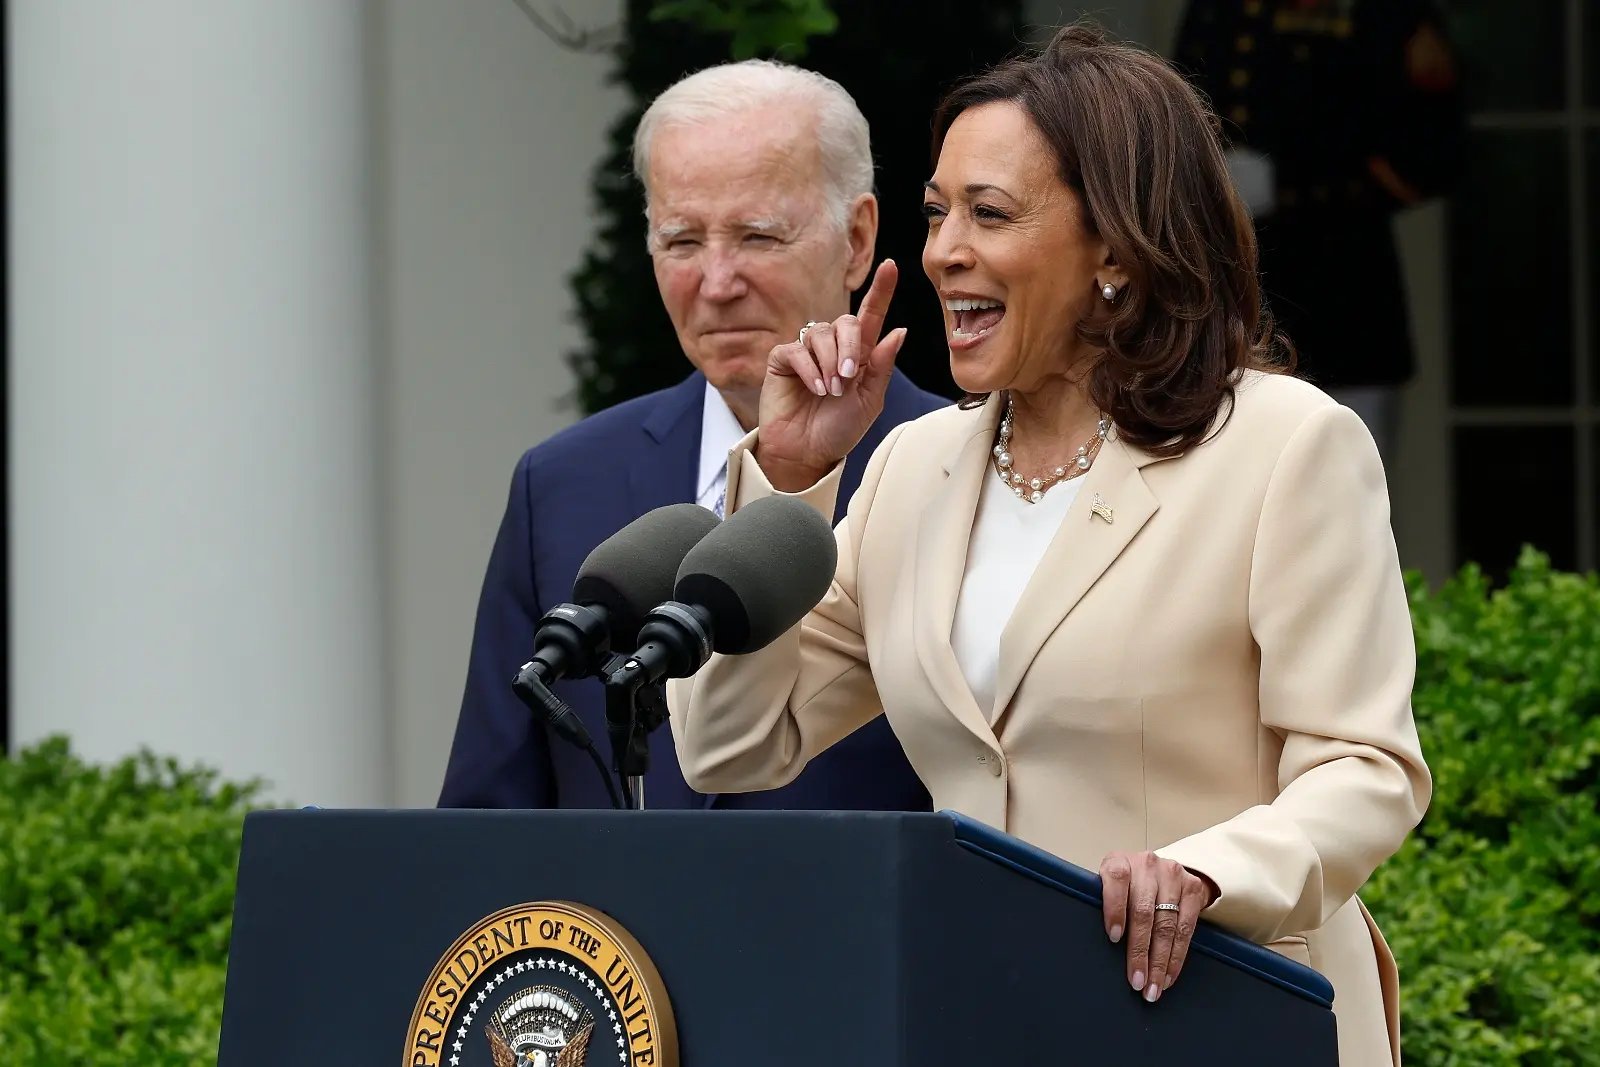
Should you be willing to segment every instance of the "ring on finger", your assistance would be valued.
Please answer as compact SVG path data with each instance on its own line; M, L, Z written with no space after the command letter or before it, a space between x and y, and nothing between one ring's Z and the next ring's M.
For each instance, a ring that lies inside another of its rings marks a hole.
M807 333L813 328L822 324L817 321L808 321L800 330L797 339L797 343L803 344Z
M1159 911L1171 911L1176 912L1181 911L1181 906L1176 903L1158 903L1154 905L1154 910Z

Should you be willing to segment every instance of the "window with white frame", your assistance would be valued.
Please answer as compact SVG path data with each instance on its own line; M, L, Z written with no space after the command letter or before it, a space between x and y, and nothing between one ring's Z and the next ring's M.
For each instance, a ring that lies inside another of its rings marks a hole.
M1454 488L1452 524L1457 562L1477 561L1492 573L1503 574L1525 542L1548 553L1560 568L1594 570L1600 563L1600 267L1600 11L1597 0L1450 0L1446 5L1471 118L1467 167L1450 206L1451 340L1449 419Z

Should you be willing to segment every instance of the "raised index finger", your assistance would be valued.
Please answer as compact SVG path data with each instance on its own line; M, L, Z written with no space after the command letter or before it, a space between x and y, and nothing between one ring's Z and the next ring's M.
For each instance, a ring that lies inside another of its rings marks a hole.
M860 327L860 346L865 351L870 351L877 344L898 279L898 269L893 260L886 259L878 266L868 291L863 298L857 316Z

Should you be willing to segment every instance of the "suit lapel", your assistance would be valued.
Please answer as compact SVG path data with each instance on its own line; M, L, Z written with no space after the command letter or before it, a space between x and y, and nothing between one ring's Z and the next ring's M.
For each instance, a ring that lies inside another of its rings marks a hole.
M998 419L999 404L990 402L982 408L971 432L946 461L947 478L927 502L920 517L915 551L913 636L917 657L933 688L952 713L980 739L995 748L996 739L965 680L951 646L952 629L980 488L989 467L990 451Z
M630 511L635 518L661 506L696 500L700 442L703 413L705 379L697 371L679 385L666 392L641 424L643 434L628 465Z
M1114 436L1103 448L1028 583L1000 638L1000 650L996 681L995 728L999 726L1022 679L1048 638L1157 511L1158 503L1140 474L1140 467L1153 460L1148 454L1129 448ZM1097 496L1109 513L1095 513Z
M884 397L884 407L861 441L846 459L836 510L835 522L842 521L845 516L849 502L858 489L867 466L889 432L903 423L911 421L933 409L933 405L919 400L922 395L900 371L894 370Z

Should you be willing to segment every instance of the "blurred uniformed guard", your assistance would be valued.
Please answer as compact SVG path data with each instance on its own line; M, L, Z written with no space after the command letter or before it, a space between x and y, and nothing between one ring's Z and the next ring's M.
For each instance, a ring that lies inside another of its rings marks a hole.
M1407 306L1391 224L1393 212L1442 193L1460 169L1463 126L1456 68L1440 14L1429 0L1191 0L1176 44L1174 60L1210 99L1222 120L1236 179L1258 223L1263 281L1273 312L1300 352L1300 372L1362 414L1388 461L1396 439L1398 389L1414 372Z

